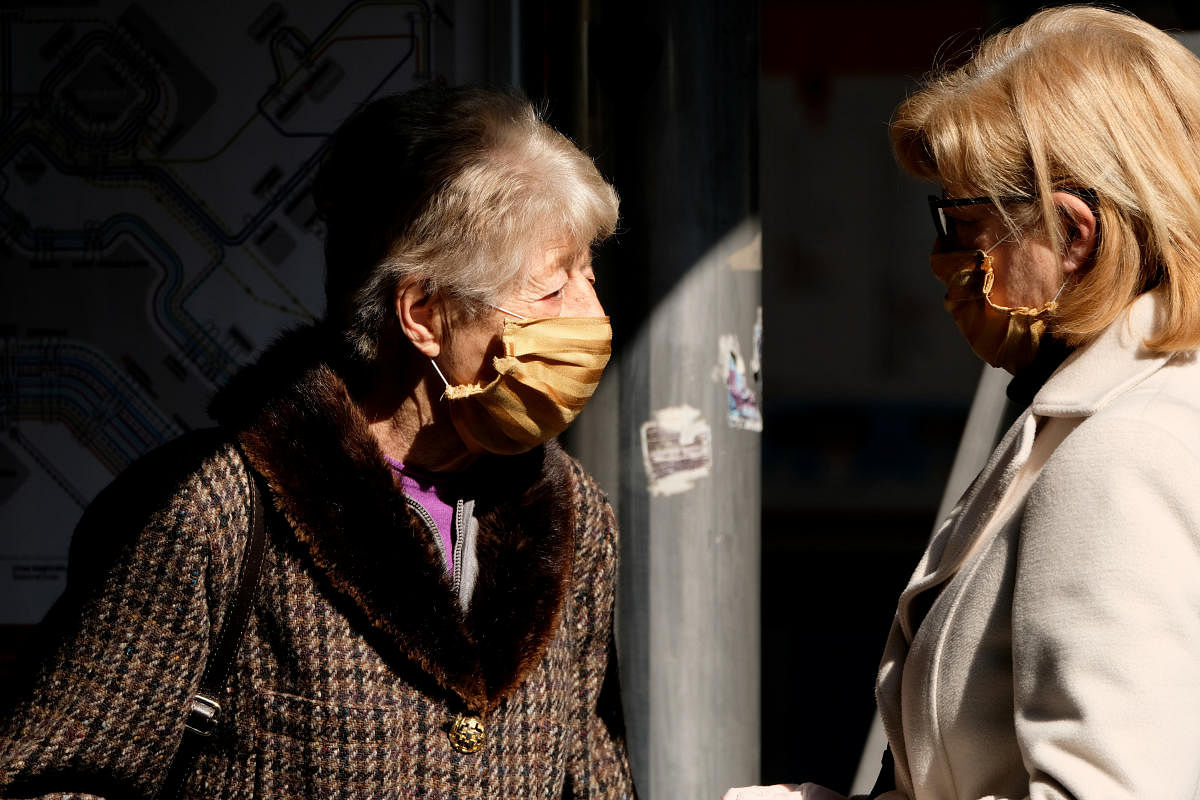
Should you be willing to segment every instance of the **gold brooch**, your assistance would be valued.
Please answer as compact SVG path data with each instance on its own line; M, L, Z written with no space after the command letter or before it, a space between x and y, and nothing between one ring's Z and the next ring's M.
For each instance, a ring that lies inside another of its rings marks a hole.
M466 754L475 753L483 747L486 737L484 726L480 718L474 715L458 714L447 733L452 747L458 752Z

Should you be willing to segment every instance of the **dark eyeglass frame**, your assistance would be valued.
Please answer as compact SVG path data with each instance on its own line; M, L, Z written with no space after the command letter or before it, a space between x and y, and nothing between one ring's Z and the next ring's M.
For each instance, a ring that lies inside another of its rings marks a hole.
M994 198L987 196L960 198L948 198L929 195L928 200L934 226L940 241L944 243L953 243L953 218L946 216L943 209L976 205L1003 203L1035 202L1038 198L1027 195L1002 195ZM1074 195L1085 201L1094 214L1099 218L1098 197L1096 190L1091 188L1059 187L1054 191L1064 191Z

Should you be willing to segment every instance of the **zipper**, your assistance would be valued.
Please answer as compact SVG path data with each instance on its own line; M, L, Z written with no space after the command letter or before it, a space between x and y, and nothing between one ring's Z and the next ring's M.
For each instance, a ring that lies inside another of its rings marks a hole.
M439 549L445 558L444 546L442 542L441 536L436 524L432 517L424 507L417 501L411 497L405 496L405 501L408 506L417 513L434 537Z
M455 597L460 599L461 590L462 558L465 537L463 527L463 516L464 504L462 498L456 500L456 506L454 520L454 538L452 576L452 585Z

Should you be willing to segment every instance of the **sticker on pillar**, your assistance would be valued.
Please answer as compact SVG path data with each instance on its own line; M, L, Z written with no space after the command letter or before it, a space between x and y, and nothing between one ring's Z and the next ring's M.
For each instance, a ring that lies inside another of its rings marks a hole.
M761 231L757 231L751 241L731 253L728 258L730 269L734 271L762 271L762 236Z
M762 418L756 395L747 380L745 363L740 350L740 345L736 336L731 334L726 334L719 337L719 365L714 371L714 378L726 385L728 400L727 422L730 428L761 432L762 428Z
M641 436L643 460L649 482L650 495L661 496L677 494L692 489L696 481L710 475L712 462L711 428L697 409L684 405L655 411L654 418L641 426Z
M750 360L750 367L755 383L761 384L762 376L762 366L761 362L762 356L763 316L762 306L758 306L756 312L756 321L753 328L753 334L752 352Z

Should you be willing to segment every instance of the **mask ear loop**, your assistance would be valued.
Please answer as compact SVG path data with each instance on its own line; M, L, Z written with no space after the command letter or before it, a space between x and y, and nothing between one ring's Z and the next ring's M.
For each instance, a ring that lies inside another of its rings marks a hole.
M434 360L435 359L429 358L430 362L438 376L441 378L445 386L439 400L446 400L446 391L450 388L450 384Z
M491 307L503 313L523 321L528 319L521 315L515 313L496 305L488 304Z
M994 283L994 273L991 263L991 251L1014 235L1011 231L986 249L988 250L977 250L976 260L978 269L984 272L982 292L985 301L992 309L1003 313L1036 316L1055 309L1067 282L1065 276L1053 299L1037 308L1022 306L1013 307L1000 305L991 301L990 296Z
M994 243L985 250L981 249L976 249L976 268L984 272L982 291L983 297L989 306L998 311L1008 311L1009 309L993 303L990 299L990 295L994 282L994 274L990 252L1013 236L1011 229L1006 235Z

